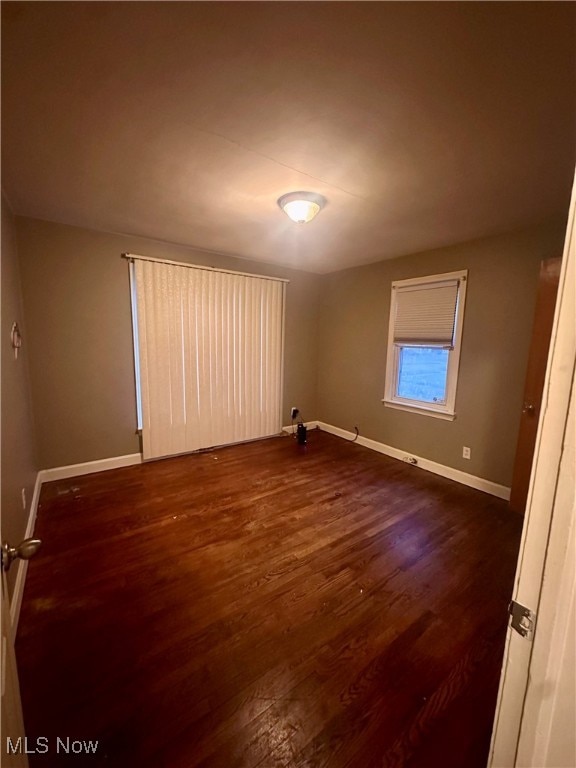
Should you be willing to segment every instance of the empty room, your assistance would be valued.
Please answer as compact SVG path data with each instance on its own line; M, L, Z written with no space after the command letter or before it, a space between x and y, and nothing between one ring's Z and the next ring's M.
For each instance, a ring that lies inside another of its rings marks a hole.
M1 501L2 585L2 766L145 768L574 768L576 762L574 441L576 66L576 5L560 2L48 2L2 2Z

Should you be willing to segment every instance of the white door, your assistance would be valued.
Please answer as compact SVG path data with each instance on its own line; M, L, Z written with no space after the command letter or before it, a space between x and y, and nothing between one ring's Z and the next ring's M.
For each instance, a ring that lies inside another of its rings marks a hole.
M574 768L574 710L575 688L573 654L574 612L574 430L573 391L576 354L575 267L576 230L575 225L576 184L573 191L537 440L513 596L514 601L533 612L532 628L526 638L509 626L489 761L490 768L511 768L515 766L531 766L535 768ZM566 717L570 721L567 729L561 726Z
M1 768L27 768L28 760L24 751L24 728L16 663L10 614L6 588L6 577L2 571L1 609L2 627L2 674L0 762ZM15 747L14 754L11 745Z

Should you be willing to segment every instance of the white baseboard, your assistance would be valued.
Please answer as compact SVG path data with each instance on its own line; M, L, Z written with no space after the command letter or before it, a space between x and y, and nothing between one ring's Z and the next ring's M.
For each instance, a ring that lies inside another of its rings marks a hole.
M506 500L510 498L510 488L456 469L398 449L359 435L355 442L363 446L396 459L403 460L408 456L416 460L418 468L426 470ZM353 440L356 434L319 421L316 423L319 429L349 440Z
M282 431L290 434L296 431L297 425L296 421L293 425L287 426L282 426ZM308 430L315 429L317 428L319 423L316 421L310 421L304 423Z
M14 565L17 569L14 589L10 603L10 614L13 631L13 638L16 635L24 589L28 565L28 561L18 559ZM32 538L34 531L36 518L42 481L39 471L36 477L25 534L25 538Z
M120 468L142 463L142 455L139 453L134 454L109 458L88 462L42 470L39 474L41 478L41 483L70 478L103 471Z

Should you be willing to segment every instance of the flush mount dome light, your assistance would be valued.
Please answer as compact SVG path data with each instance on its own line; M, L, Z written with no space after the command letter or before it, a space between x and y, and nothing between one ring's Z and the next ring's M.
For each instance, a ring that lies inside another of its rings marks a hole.
M281 196L278 201L278 205L287 214L289 218L298 223L306 223L312 220L326 203L326 199L321 195L309 192L294 192Z

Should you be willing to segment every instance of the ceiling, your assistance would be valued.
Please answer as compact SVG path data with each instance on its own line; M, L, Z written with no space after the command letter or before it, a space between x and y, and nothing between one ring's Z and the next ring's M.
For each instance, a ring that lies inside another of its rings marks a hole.
M3 187L15 213L96 229L143 236L322 273L523 227L567 212L575 158L575 5L571 3L135 2L3 2L2 11ZM308 225L293 224L277 207L278 196L301 188L326 196L327 207Z

